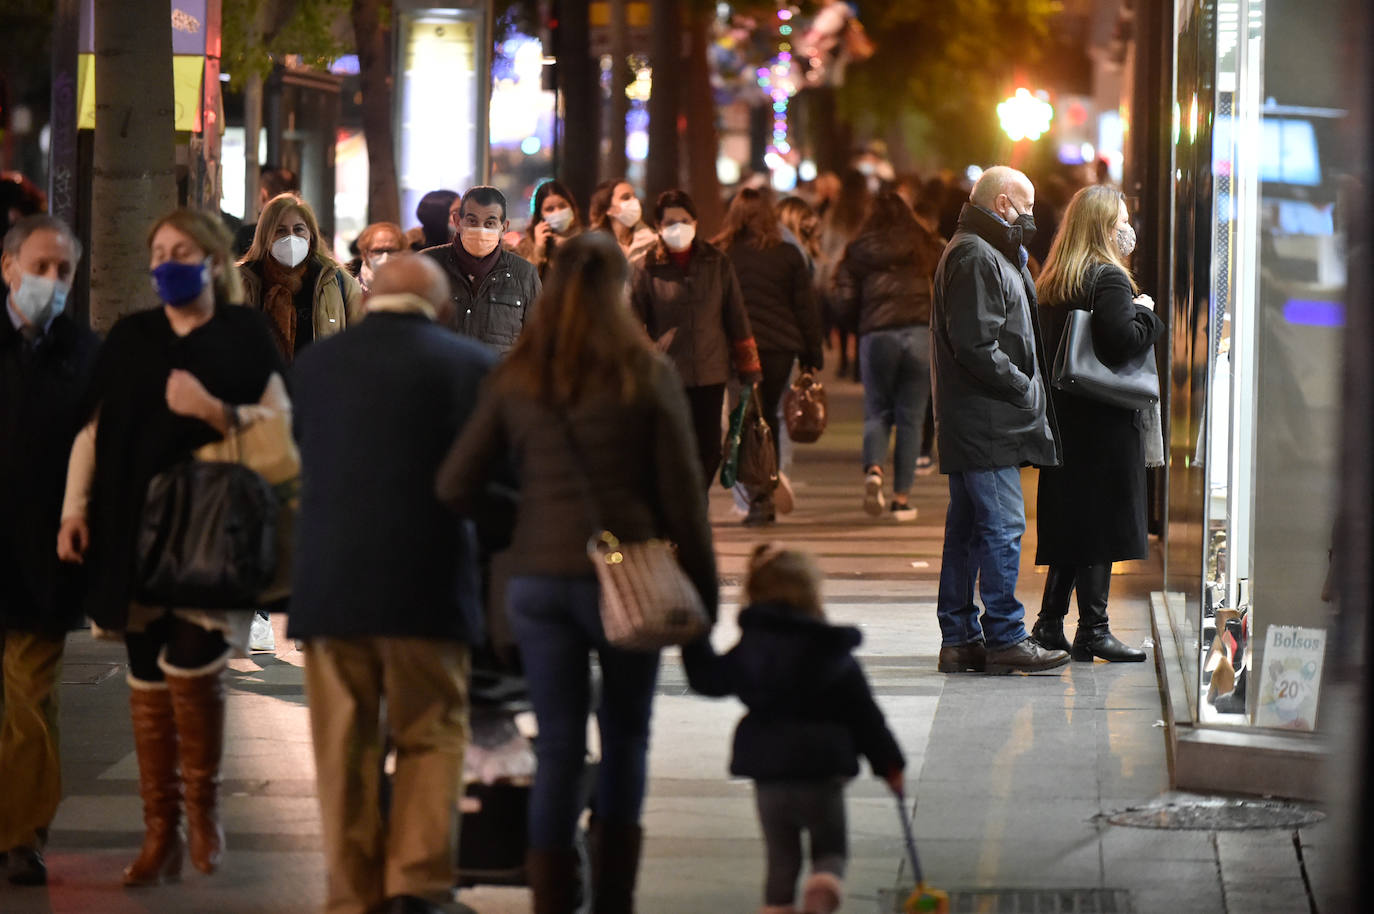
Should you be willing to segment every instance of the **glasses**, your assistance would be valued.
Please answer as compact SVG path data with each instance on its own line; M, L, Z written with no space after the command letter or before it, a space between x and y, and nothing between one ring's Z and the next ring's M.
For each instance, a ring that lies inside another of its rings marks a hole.
M368 256L387 255L393 255L399 253L401 249L400 248L392 247L380 248L373 248L368 251Z

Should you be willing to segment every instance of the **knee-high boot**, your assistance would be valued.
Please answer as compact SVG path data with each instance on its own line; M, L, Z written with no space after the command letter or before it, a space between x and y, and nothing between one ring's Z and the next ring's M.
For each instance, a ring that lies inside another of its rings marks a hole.
M1049 565L1039 615L1030 636L1045 649L1069 652L1071 647L1064 633L1064 620L1069 609L1069 603L1075 584L1075 570L1070 566Z
M595 817L591 822L590 840L593 892L593 914L634 914L634 896L641 853L643 832L638 824L607 821Z
M219 819L218 802L225 716L225 700L221 674L224 664L222 660L212 665L213 671L196 670L197 675L167 675L179 739L181 771L184 782L190 859L195 867L206 874L213 873L220 863L224 847L224 835Z
M1079 624L1071 650L1073 660L1091 662L1095 657L1114 662L1139 662L1145 659L1145 653L1122 643L1110 632L1107 611L1111 573L1111 562L1076 568L1076 585L1078 596Z
M177 771L177 735L169 690L165 684L131 679L130 707L139 773L140 792L143 805L145 835L139 857L125 869L123 880L125 886L153 885L179 878L182 864L183 848L180 827L180 783Z
M579 908L578 875L578 855L573 849L553 850L530 848L526 854L526 876L533 895L533 914L572 914Z

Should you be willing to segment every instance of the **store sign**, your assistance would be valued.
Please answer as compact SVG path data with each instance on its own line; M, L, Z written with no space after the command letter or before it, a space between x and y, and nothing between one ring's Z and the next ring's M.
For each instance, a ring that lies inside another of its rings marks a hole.
M1326 634L1324 629L1274 625L1269 627L1264 650L1259 701L1255 720L1256 726L1305 731L1311 731L1315 728Z

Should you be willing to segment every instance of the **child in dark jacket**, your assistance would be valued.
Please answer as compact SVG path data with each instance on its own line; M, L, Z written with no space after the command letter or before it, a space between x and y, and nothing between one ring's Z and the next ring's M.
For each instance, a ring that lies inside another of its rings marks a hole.
M763 914L794 914L797 882L801 872L801 832L809 832L812 867L803 892L802 913L827 914L840 906L847 849L844 796L845 781L859 775L858 754L866 756L873 771L897 790L902 789L904 758L852 652L862 638L855 627L828 625L821 604L821 571L809 554L765 543L754 550L745 589L749 605L739 614L740 640L725 656L717 656L706 646L696 645L684 654L690 685L700 693L713 696L737 695L749 710L735 731L730 773L755 780L756 803L768 854Z

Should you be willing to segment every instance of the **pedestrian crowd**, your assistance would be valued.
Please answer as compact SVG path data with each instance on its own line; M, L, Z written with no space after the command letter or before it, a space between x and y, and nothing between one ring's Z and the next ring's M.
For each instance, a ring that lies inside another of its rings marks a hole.
M57 697L65 635L89 618L95 635L124 641L145 838L122 882L141 887L179 878L184 861L213 874L226 852L219 807L227 661L273 645L269 611L283 611L304 655L331 914L418 910L451 898L476 665L499 665L522 676L538 724L523 868L538 914L633 911L658 652L609 642L588 540L668 541L704 616L714 622L720 597L705 492L734 470L722 419L734 400L752 402L774 473L735 488L743 524L766 528L792 507L780 406L795 376L817 377L828 353L863 385L864 422L854 499L871 517L910 521L915 475L940 470L950 487L937 605L941 673L1038 673L1077 660L1141 661L1144 655L1111 635L1107 610L1112 563L1146 555L1145 467L1158 449L1158 417L1056 387L1052 362L1076 312L1088 312L1095 351L1108 367L1149 352L1164 329L1128 267L1135 239L1123 195L1105 184L1082 188L1038 230L1035 186L1021 171L997 165L963 191L950 181L874 183L859 171L819 177L812 200L747 187L734 194L718 232L703 239L691 195L670 189L644 208L628 180L600 184L586 206L557 180L536 189L528 227L512 246L506 197L489 185L425 195L415 236L389 221L365 228L353 263L340 264L288 172L265 173L260 218L233 237L216 215L177 209L148 230L150 305L119 320L102 342L65 309L83 247L67 224L44 214L22 216L3 236L6 318L0 321L0 422L0 629L4 682L0 846L11 883L45 882L44 846L61 797ZM814 558L765 542L751 553L738 644L718 655L708 635L681 645L690 687L704 696L737 695L748 710L735 732L730 772L753 780L767 860L764 912L830 912L841 906L846 854L844 784L859 773L858 756L901 797L905 759L853 655L860 632L827 622ZM265 530L226 567L206 568L206 543L178 566L175 521L206 499ZM1038 619L1028 634L1016 589L1025 516L1020 469L1040 467L1037 563L1050 566ZM290 589L244 584L264 548L289 570ZM286 482L262 472L208 477L186 467L290 464ZM155 512L153 493L181 485L181 511ZM600 756L589 766L587 715L599 724ZM1072 642L1064 626L1074 592L1080 614ZM576 851L587 808L590 866ZM163 571L180 581L174 598L154 584ZM515 651L492 648L508 625Z

